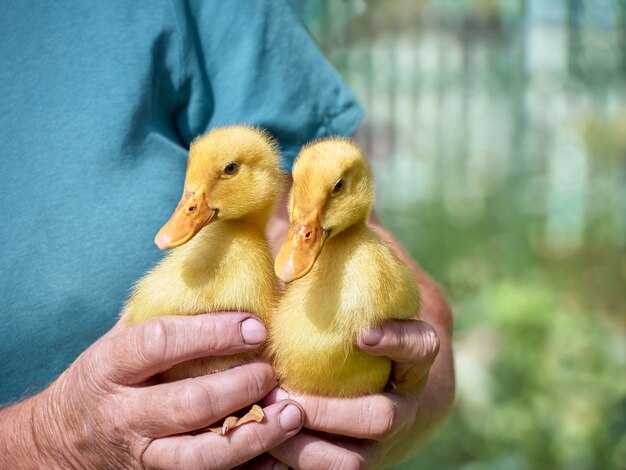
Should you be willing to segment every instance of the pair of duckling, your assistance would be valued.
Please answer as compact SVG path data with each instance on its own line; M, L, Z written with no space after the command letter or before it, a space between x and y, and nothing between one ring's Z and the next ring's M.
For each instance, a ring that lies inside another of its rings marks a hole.
M223 357L212 357L186 362L161 375L168 381L211 373L231 368L261 354L271 357L282 387L292 392L325 396L350 397L379 392L385 388L391 371L391 360L364 353L355 346L356 335L389 319L407 319L415 317L420 307L419 290L410 272L383 240L369 228L366 221L374 200L374 184L372 174L359 148L348 140L335 138L319 140L304 147L293 165L293 184L288 203L291 224L287 238L274 262L265 230L284 180L279 165L277 145L263 130L245 126L234 126L213 130L192 142L182 199L172 215L154 240L160 249L176 248L137 284L127 303L124 315L127 323L133 325L161 315L184 315L223 311L246 311L256 313L269 328L269 344L266 351ZM274 274L286 284L280 288Z

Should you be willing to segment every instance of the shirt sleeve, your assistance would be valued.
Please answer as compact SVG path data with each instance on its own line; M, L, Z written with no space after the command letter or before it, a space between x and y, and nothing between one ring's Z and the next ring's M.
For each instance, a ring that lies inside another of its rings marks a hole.
M302 145L314 139L331 135L350 136L363 118L363 110L350 90L317 47L300 19L294 12L286 0L231 0L225 1L187 0L173 3L182 39L179 90L181 108L177 117L177 125L181 136L186 142L214 127L236 124L258 125L270 131L279 141L283 158L283 167L288 170Z

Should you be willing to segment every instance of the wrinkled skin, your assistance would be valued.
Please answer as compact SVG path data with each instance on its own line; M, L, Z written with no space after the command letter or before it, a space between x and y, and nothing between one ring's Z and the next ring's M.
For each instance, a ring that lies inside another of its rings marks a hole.
M302 424L303 416L300 407L285 400L265 408L266 417L262 423L249 423L234 430L226 437L209 432L195 434L191 433L259 400L277 385L270 364L258 361L227 371L172 383L155 383L151 377L177 363L201 356L231 354L254 349L265 339L266 330L251 314L231 313L179 317L163 317L129 328L120 323L83 353L54 383L41 393L0 413L0 468L64 468L209 469L231 467L242 463L274 447L295 434Z

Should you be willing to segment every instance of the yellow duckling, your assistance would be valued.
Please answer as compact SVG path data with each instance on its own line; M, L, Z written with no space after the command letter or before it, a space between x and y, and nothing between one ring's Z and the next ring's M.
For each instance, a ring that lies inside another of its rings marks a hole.
M183 195L173 215L157 234L155 242L160 249L176 248L151 271L137 283L124 309L124 318L128 324L133 325L161 315L186 315L222 311L243 311L255 313L266 323L276 303L277 287L273 271L273 256L264 232L283 181L278 159L277 146L264 131L244 125L214 129L193 142L190 151ZM238 355L198 359L180 364L161 376L168 381L201 375L231 368L248 360L259 353L246 353Z
M416 317L420 307L420 295L416 283L407 266L400 261L387 243L368 227L366 221L374 200L374 183L370 169L359 148L349 141L334 138L317 141L304 148L296 160L293 169L293 185L288 204L291 224L287 238L276 259L275 274L288 284L270 323L270 346L275 368L284 388L297 393L339 397L351 397L382 391L390 378L391 364L390 359L365 354L354 345L358 334L389 319L407 319Z

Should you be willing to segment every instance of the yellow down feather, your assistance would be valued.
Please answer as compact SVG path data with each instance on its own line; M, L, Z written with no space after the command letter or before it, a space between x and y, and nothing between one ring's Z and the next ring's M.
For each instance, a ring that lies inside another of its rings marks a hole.
M313 143L302 150L294 165L289 207L292 224L300 217L312 213L319 213L319 222L326 238L320 253L308 274L287 284L276 310L270 321L270 348L276 370L283 387L293 392L336 397L351 397L382 391L390 378L391 364L389 359L366 354L356 347L355 342L358 334L389 319L407 319L417 317L420 307L420 295L415 281L407 266L399 260L389 245L367 226L366 221L374 199L374 185L371 172L359 148L348 140L327 139ZM281 252L277 261L276 272L281 272ZM292 262L294 254L284 255L288 263Z

